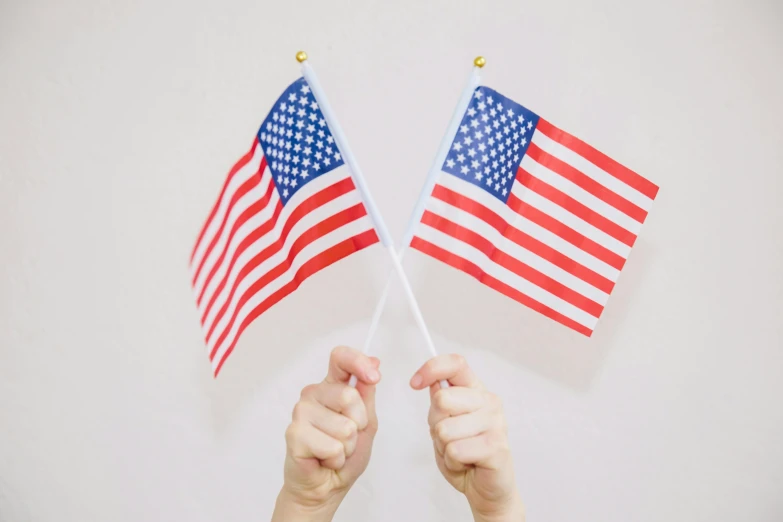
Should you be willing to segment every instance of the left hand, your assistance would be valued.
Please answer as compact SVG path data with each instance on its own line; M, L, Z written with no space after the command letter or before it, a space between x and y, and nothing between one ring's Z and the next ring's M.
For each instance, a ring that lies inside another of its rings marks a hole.
M442 474L451 485L466 496L477 522L520 522L524 517L523 507L516 486L512 460L507 437L507 425L500 399L488 391L472 372L463 357L453 354L435 357L423 365L411 379L411 386L418 390L429 387L431 400L428 422L434 445L436 462ZM451 386L442 390L438 383L442 380L447 380Z

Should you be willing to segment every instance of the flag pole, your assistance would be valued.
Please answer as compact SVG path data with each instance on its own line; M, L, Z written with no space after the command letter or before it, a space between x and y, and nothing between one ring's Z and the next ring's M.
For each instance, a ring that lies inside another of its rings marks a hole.
M381 243L387 250L394 270L397 274L401 282L416 322L424 337L427 347L433 356L437 355L433 342L409 282L395 250L394 244L383 220L366 185L362 172L349 146L346 138L331 108L315 72L307 61L307 54L301 50L296 56L297 61L301 64L302 73L309 86L334 137L338 148L350 170L351 176L373 222ZM352 376L351 382L354 386L356 379ZM443 382L442 386L446 387L447 383Z
M398 258L401 262L413 235L415 229L423 214L428 199L431 194L451 145L457 133L460 122L471 101L475 88L480 85L480 69L484 67L486 60L480 56L473 61L474 66L453 113L451 120L443 137L411 217L402 243L398 253ZM393 277L393 273L390 271L383 291L374 311L367 337L363 349L364 353L368 353L387 300Z

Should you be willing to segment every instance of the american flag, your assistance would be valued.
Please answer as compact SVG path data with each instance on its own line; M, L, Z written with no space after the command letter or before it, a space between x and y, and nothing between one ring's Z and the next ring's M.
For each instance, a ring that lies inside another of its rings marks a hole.
M262 124L249 150L230 170L220 194L199 236L191 256L192 283L213 371L217 375L244 330L253 320L293 291L308 277L337 261L375 243L379 240L346 164L308 83L302 77L291 84L278 99Z
M657 193L659 187L517 103L482 85L474 92L413 237L411 246L468 274L501 293L585 335L591 336Z

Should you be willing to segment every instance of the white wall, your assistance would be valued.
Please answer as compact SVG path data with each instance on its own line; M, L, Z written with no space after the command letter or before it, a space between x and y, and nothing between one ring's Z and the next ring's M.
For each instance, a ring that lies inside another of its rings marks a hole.
M282 476L283 432L300 387L321 377L332 344L360 345L386 271L381 251L373 248L318 275L253 325L217 380L211 378L188 281L188 253L228 168L245 150L272 101L299 72L292 55L301 47L309 51L394 235L399 238L475 54L487 55L485 82L580 136L661 185L660 195L593 339L585 339L435 262L413 253L405 262L440 351L460 351L506 403L521 489L532 521L783 521L783 273L783 182L783 6L774 0L632 2L621 0L522 2L285 2L177 0L106 1L2 0L0 4L0 521L246 521L267 519ZM386 374L379 396L381 428L371 466L337 516L340 521L470 520L466 505L437 474L426 427L427 396L409 391L406 382L427 353L397 290L376 347Z

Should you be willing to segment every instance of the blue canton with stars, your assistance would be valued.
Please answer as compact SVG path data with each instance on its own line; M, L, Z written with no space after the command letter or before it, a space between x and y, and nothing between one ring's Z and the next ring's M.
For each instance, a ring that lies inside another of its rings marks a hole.
M310 88L304 78L299 78L288 87L279 98L259 129L258 137L283 205L300 189L310 181L344 164L341 154Z
M526 152L539 119L538 115L489 88L482 86L476 89L442 168L443 171L470 182L478 186L502 201L507 202L520 163Z

